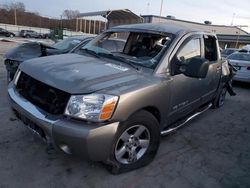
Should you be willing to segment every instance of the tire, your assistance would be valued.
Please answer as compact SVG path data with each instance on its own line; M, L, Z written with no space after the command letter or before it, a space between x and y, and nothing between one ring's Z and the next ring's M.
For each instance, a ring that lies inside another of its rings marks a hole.
M216 97L213 101L213 105L212 108L219 108L223 106L225 101L226 97L227 90L226 87L222 87L219 91L217 96Z
M31 36L30 35L26 35L25 38L31 38Z
M125 122L121 124L113 141L109 163L108 168L112 174L118 174L142 167L148 164L152 161L156 154L159 146L160 140L160 133L159 124L156 118L150 113L146 111L139 111L132 116Z
M15 36L12 34L10 34L9 37L12 38Z

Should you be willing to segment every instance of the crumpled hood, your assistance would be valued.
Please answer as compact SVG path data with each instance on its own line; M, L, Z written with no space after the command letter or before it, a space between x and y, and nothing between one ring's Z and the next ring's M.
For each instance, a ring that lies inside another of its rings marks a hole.
M42 49L52 49L54 48L50 46L39 42L27 42L29 43L25 43L18 45L19 46L13 48L8 51L7 52L4 56L5 59L16 60L14 61L22 62L26 60L28 60L34 58L39 57L43 55L42 53Z
M49 85L67 92L72 94L89 93L104 89L110 87L115 88L113 87L117 85L121 86L125 86L129 83L137 81L139 77L143 77L137 71L130 67L123 64L121 65L113 62L113 60L107 60L103 58L95 58L81 55L73 54L65 54L63 55L57 55L33 59L26 61L20 65L20 69L27 74L40 81Z

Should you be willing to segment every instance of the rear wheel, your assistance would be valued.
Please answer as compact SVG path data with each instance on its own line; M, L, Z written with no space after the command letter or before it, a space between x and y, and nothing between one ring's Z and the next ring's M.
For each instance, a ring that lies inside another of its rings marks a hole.
M213 103L213 108L219 108L223 106L225 101L226 97L227 90L226 87L222 87L224 88L221 88L218 94L214 100Z
M128 171L142 167L150 163L154 157L157 152L159 146L160 138L159 124L155 117L150 113L146 111L140 111L135 114L120 126L116 136L113 142L113 148L112 146L110 161L111 159L111 165L110 167L111 173L116 174Z

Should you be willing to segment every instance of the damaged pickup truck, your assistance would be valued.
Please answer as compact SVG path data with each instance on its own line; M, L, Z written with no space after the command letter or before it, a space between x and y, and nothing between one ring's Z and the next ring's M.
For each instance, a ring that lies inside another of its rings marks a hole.
M221 59L217 38L214 34L195 30L190 28L162 23L156 24L140 24L120 26L115 27L101 34L79 50L77 54L68 54L51 56L28 60L21 64L13 80L8 87L8 93L12 107L16 115L30 128L50 144L68 154L76 154L85 158L106 163L112 173L118 173L138 168L146 165L151 162L157 152L161 137L181 127L191 119L212 107L221 107L224 103L227 89L232 92L230 85L231 75L227 61ZM112 38L125 40L123 50L114 51L103 48L103 42Z

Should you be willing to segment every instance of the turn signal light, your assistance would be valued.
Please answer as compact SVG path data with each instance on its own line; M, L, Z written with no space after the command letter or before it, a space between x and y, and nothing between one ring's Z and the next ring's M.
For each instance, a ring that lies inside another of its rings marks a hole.
M110 101L110 102L104 105L101 111L99 118L101 120L106 120L110 118L111 118L112 115L116 104L116 101Z

